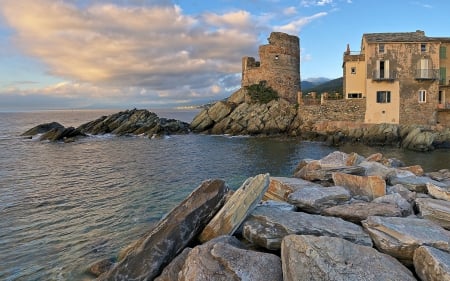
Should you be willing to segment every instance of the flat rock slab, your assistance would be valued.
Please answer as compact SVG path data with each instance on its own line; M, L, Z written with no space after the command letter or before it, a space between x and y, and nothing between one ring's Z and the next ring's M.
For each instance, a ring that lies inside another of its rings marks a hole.
M401 217L402 213L401 209L395 205L391 204L382 203L364 202L359 202L355 203L336 206L325 209L322 212L323 215L330 216L339 217L347 221L360 224L364 220L371 216Z
M268 188L270 179L269 174L262 174L246 180L240 188L229 198L225 204L206 226L198 238L201 242L205 242L222 235L232 235L234 232L262 199Z
M365 175L365 168L358 166L349 166L335 167L319 168L315 167L311 164L308 164L299 171L294 176L310 181L332 181L332 174L337 172L345 174L360 175ZM338 185L340 184L335 184Z
M358 195L368 197L370 201L378 197L386 195L386 182L379 176L361 176L353 175L342 173L333 173L332 177L335 185L342 186L346 188L354 195Z
M319 186L301 188L291 193L287 198L287 202L298 207L302 211L310 213L314 213L319 214L323 209L345 203L351 199L351 195L349 191L343 187L337 186L327 187Z
M339 218L331 217L327 217L299 212L295 212L271 206L258 206L243 224L243 237L252 243L270 250L276 250L280 249L282 239L289 234L298 234L337 237L343 238L352 242L363 245L372 246L372 242L368 234L359 226L350 222L345 221Z
M264 195L263 200L267 200L282 201L286 202L289 195L299 189L307 187L324 187L319 184L304 180L299 178L279 177L270 177L270 183L268 189Z
M428 193L433 197L437 199L445 200L450 202L450 187L448 187L438 186L432 183L427 183L426 185Z
M289 235L284 238L281 247L281 253L284 281L296 281L300 280L319 281L329 281L333 280L358 281L363 280L367 281L396 280L400 281L416 280L408 269L394 258L388 255L379 252L371 247L364 246L355 244L341 238L329 237L320 237L304 235Z
M444 228L450 231L450 203L449 201L433 199L429 198L416 198L416 204L420 212L421 217L433 221Z
M417 274L421 280L434 281L450 281L450 254L432 247L420 246L414 253L414 264L415 270Z
M388 178L388 180L391 186L392 185L401 184L407 188L412 191L424 193L427 191L427 184L430 183L440 187L445 187L445 185L428 177L422 176L409 176L403 177L393 176Z
M166 215L146 237L140 240L140 244L131 251L114 267L109 271L101 276L98 280L152 280L160 274L164 267L172 261L199 233L210 219L220 208L223 205L225 196L229 189L222 180L209 180L204 182L176 207Z
M221 236L196 247L190 251L180 272L177 279L172 281L217 281L266 280L281 281L283 280L281 264L280 258L273 254L252 251L247 249L233 236Z
M425 219L371 216L361 223L365 229L370 235L374 243L379 250L385 253L397 258L404 263L409 265L412 264L414 251L420 246L427 245L450 252L450 232L431 221Z

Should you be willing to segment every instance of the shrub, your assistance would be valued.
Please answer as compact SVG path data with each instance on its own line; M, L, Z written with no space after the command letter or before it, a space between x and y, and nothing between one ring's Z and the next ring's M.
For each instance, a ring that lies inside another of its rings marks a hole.
M273 100L278 100L279 98L277 91L276 91L269 86L267 86L266 81L261 81L257 84L254 84L246 87L247 92L253 101L261 103L268 103Z

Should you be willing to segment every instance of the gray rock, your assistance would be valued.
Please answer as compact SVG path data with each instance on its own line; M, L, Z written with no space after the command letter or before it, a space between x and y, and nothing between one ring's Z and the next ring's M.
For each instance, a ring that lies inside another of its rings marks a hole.
M372 242L369 236L363 230L360 226L343 220L339 218L331 217L327 217L299 212L286 211L279 208L275 208L268 206L258 206L243 224L243 236L250 242L259 246L272 250L276 250L280 249L281 241L283 237L292 234L299 234L323 236L340 237L348 240L352 242L364 245L372 246Z
M394 258L379 252L370 247L355 244L340 238L330 237L319 237L304 235L289 235L284 238L282 244L281 253L284 281L308 280L327 281L335 280L346 281L378 281L382 280L391 281L395 280L398 281L416 280L408 269Z
M52 142L61 141L67 142L71 142L81 137L85 137L86 135L77 129L73 127L70 127L66 128L55 128L48 131L42 135L38 140L43 141L47 140Z
M408 189L407 188L400 184L397 184L393 186L387 186L387 194L393 194L397 193L410 203L414 202L414 201L416 197L416 192L413 192Z
M186 248L165 267L160 276L153 280L156 281L178 281L179 279L179 274L183 267L187 257L192 248L187 247L189 248Z
M332 173L339 173L355 175L364 175L366 170L362 167L356 166L330 167L332 168L312 168L311 165L307 165L298 172L294 176L310 181L332 181Z
M409 134L403 139L402 143L402 147L412 150L419 151L426 151L433 150L434 148L432 144L436 136L436 134L430 131L425 131L421 129L423 128L418 127L409 132Z
M386 166L378 162L370 161L364 161L357 165L365 168L365 175L368 176L380 176L384 179L386 179L389 174L392 170L393 168L386 167Z
M312 182L297 178L279 177L270 177L270 183L268 189L264 195L263 199L268 200L287 201L289 195L293 192L300 189L308 187L324 187L320 185Z
M222 235L232 235L234 232L261 200L269 185L269 174L261 174L254 177L248 178L236 192L229 198L225 204L204 228L198 238L201 242L205 242Z
M208 114L211 119L216 123L220 122L223 119L230 114L233 109L234 109L234 105L232 103L221 101L220 101L216 103L208 110Z
M388 181L391 185L401 184L405 187L412 191L424 193L427 191L427 183L431 183L437 186L444 187L445 187L442 183L435 181L428 177L422 176L409 176L403 177L393 176L389 176Z
M196 116L194 118L190 125L190 128L195 132L201 132L205 131L209 129L214 125L214 121L212 119L208 114L208 110L204 109Z
M204 182L176 207L166 215L148 235L148 236L141 240L141 244L133 249L129 254L107 273L101 276L99 280L152 280L160 274L164 267L172 261L198 234L215 213L219 210L223 203L228 188L222 180L209 180Z
M432 247L424 246L420 246L414 253L414 264L415 270L420 279L424 281L450 281L450 254Z
M41 124L30 129L23 133L22 136L33 136L38 134L42 134L54 129L64 129L64 126L57 122L50 122L52 123L47 123Z
M342 187L338 186L326 187L321 186L319 187L307 187L301 188L293 192L289 195L287 199L288 203L296 206L302 211L310 213L314 213L318 214L324 209L333 206L345 203L351 199L350 192L346 189Z
M377 249L398 259L402 262L408 265L412 265L414 251L420 246L427 245L450 252L450 232L433 222L425 219L371 216L362 222L363 227L370 235Z
M198 246L191 250L187 257L183 267L179 274L179 281L202 281L206 280L211 281L270 280L277 281L283 280L280 258L276 255L248 250L234 237L230 236L220 236L202 245Z
M420 216L426 219L433 221L444 228L450 231L450 203L449 201L433 199L429 198L419 198L415 200L420 213Z
M326 156L319 160L320 166L323 168L334 168L348 166L347 161L349 157L350 156L346 153L338 151L334 151Z
M412 214L414 214L413 206L404 198L399 194L397 193L392 193L394 194L390 194L380 197L376 198L371 202L376 203L381 203L390 204L395 206L399 208L401 212L401 216L408 216Z
M335 206L323 210L322 213L323 215L330 216L339 217L347 221L359 224L370 216L402 217L402 212L400 208L393 204L378 203L370 202L358 202L345 205Z

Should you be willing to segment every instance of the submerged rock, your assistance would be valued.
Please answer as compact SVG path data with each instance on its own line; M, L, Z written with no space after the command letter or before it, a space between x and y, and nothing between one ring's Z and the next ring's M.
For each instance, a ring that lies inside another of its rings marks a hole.
M298 281L296 280L323 281L341 280L352 281L371 281L392 280L411 281L416 280L410 271L403 265L394 258L379 252L370 247L355 244L343 239L334 237L320 237L305 235L289 235L284 238L281 247L281 253L284 281Z

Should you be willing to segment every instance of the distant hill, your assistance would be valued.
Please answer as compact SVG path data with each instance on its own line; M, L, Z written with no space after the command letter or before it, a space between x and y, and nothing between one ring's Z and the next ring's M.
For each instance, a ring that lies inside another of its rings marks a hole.
M309 92L316 92L319 94L323 92L333 93L338 92L338 93L342 93L343 89L343 78L341 77L336 79L335 79L319 84L314 85L314 83L307 81L302 81L301 84L302 88L301 89L303 93L303 94L307 94Z
M331 80L331 79L323 77L319 77L317 78L309 78L305 80L301 81L301 85L302 91L307 90L308 90L314 87L322 84Z

